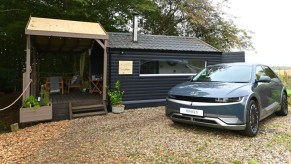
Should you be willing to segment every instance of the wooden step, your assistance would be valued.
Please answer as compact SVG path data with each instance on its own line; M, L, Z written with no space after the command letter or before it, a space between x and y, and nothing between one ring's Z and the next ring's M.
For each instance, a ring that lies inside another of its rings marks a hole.
M95 112L81 113L74 114L72 115L74 119L75 118L90 116L100 115L104 115L107 113L104 111L97 111L99 112Z
M102 104L98 105L91 105L77 106L72 106L72 110L73 112L86 111L86 109L90 110L94 109L92 110L96 109L94 110L103 109L104 109L104 105Z
M98 115L107 114L105 106L102 104L94 104L87 102L89 103L81 103L77 104L69 103L70 116L70 120L71 119L79 117L91 116Z

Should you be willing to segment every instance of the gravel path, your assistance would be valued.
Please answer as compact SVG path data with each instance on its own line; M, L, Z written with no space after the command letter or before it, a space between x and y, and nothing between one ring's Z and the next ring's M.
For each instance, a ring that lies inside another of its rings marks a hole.
M104 116L99 116L42 124L20 130L17 132L4 134L0 135L0 163L90 163L186 163L248 163L252 161L256 161L260 163L291 163L291 113L286 117L280 117L272 116L261 123L261 129L257 137L253 138L241 136L238 132L186 125L174 124L164 116L164 107L151 108L128 110L122 114L114 114L110 113Z

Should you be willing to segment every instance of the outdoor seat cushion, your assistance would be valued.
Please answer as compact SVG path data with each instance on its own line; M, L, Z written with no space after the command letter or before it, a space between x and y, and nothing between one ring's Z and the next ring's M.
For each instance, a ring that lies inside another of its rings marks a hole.
M77 75L76 75L72 77L71 84L81 84L82 83L82 79L81 76Z
M56 76L52 77L50 77L50 93L56 93L60 92L60 86L59 85L60 77Z

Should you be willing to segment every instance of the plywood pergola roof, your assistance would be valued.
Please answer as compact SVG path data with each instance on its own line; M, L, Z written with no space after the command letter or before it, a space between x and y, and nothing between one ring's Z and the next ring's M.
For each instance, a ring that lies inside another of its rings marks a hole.
M44 18L30 17L30 18L26 27L25 32L26 35L30 35L32 43L37 50L43 52L66 52L75 53L82 52L89 49L92 44L93 40L104 39L108 39L108 36L106 32L103 28L99 23L86 22L66 20Z

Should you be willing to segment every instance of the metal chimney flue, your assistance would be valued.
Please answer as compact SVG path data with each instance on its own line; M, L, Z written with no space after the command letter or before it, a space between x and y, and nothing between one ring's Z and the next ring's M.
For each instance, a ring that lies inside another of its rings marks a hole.
M138 14L134 14L133 17L133 42L138 42L138 36L137 38L138 28L138 23L139 15Z

